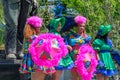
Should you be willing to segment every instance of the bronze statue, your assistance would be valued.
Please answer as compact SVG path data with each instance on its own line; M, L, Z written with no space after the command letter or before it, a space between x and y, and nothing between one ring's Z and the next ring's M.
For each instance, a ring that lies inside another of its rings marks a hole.
M23 52L22 50L23 44L23 30L25 25L26 19L26 18L30 16L38 14L37 13L37 4L36 0L2 0L2 3L4 12L4 16L6 25L5 30L5 50L6 58L9 59L15 59L22 56ZM29 6L32 6L32 10L31 12L29 11L31 7Z

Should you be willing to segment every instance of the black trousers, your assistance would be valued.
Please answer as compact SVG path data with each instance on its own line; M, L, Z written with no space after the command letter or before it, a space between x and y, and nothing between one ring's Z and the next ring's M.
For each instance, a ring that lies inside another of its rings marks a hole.
M24 35L23 34L24 28L26 21L26 20L29 15L29 9L30 3L25 0L21 0L20 9L20 13L18 19L17 33L17 45L16 50L18 54L22 52L23 44Z

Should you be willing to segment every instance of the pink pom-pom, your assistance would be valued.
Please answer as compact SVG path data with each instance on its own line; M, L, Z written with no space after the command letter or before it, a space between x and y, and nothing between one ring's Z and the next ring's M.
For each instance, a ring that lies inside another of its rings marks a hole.
M41 18L37 16L33 16L29 18L28 18L26 23L32 25L34 27L41 27L42 25L42 18Z
M98 63L97 64L96 54L92 47L92 46L89 45L89 44L85 44L81 46L79 50L77 58L75 62L75 64L77 68L77 70L82 79L83 80L92 80L92 78L94 74L94 73L96 70L97 65ZM86 69L85 66L85 62L86 60L90 61L90 64L89 69Z
M59 61L62 57L66 56L66 55L68 52L67 48L64 42L63 38L62 38L58 35L57 35L50 33L46 33L44 34L40 34L33 42L30 46L29 49L28 49L32 57L32 59L37 66L43 66L52 67L57 66ZM47 52L45 53L50 56L51 59L47 59L49 58L46 59L44 56L44 59L39 56L41 56L43 52ZM58 46L59 47L52 46L56 43L52 40L56 40L58 43L57 42Z
M83 24L87 22L85 21L88 20L84 17L79 15L75 17L75 21L79 26L79 24Z

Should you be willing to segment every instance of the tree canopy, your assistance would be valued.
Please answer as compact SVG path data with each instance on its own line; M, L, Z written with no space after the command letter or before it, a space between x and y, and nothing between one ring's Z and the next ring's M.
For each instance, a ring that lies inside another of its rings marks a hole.
M45 32L48 31L46 27L46 26L49 22L52 17L53 19L53 16L50 11L52 7L51 6L51 5L55 5L60 2L64 3L65 4L67 9L71 9L71 12L77 13L72 15L73 16L77 15L79 14L85 16L87 18L86 31L89 35L91 35L94 40L94 36L95 37L98 27L102 24L106 25L110 24L114 27L113 28L110 34L110 38L111 38L114 44L114 46L120 49L120 26L119 28L120 24L120 0L37 0L38 2L39 7L38 10L38 15L43 18L43 23L44 21L42 29L44 33ZM0 23L4 23L4 17L2 7L0 3ZM74 12L75 11L77 12Z

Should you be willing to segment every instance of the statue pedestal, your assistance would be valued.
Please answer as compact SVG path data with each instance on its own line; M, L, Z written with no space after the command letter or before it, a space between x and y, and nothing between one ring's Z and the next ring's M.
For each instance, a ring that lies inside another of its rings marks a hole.
M24 74L20 74L19 72L20 62L22 60L6 60L5 57L5 51L4 50L0 50L0 80L27 80L25 75ZM45 80L52 80L50 79L51 77L50 76L46 76ZM30 79L29 78L29 80L30 80Z
M3 59L5 59L5 50L0 50L0 60Z
M26 78L24 74L20 74L19 72L20 62L22 60L7 60L5 59L5 55L4 50L0 50L0 80L27 80L24 78ZM60 79L61 80L70 80L71 76L70 72L68 71L64 71ZM45 80L51 80L51 76L46 75Z
M19 72L19 64L20 60L0 60L0 80L24 80L22 76Z

